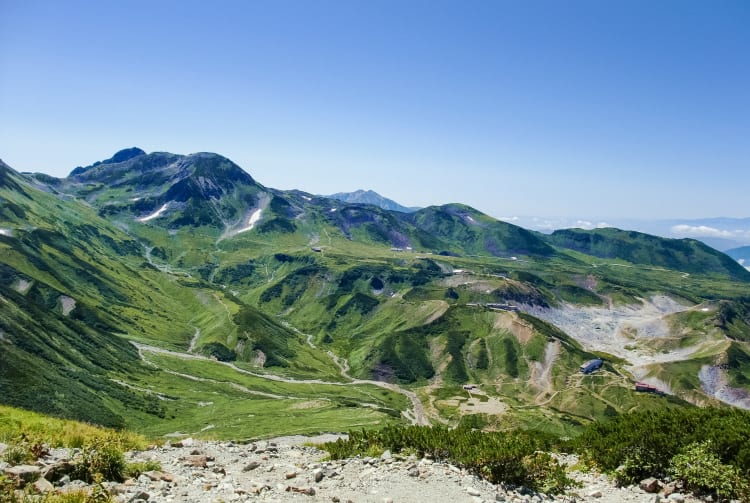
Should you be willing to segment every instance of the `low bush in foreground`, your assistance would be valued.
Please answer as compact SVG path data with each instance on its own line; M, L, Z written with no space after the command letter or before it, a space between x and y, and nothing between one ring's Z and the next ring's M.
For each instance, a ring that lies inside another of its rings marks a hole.
M688 488L698 492L711 493L721 498L738 498L749 502L747 482L750 478L750 412L735 409L691 408L643 412L621 415L609 421L590 424L573 443L583 459L616 476L621 484L632 484L648 477L662 478L669 476L682 482Z
M428 455L437 460L447 461L467 469L493 483L509 483L552 494L559 493L574 483L566 476L565 469L549 454L542 452L553 448L553 437L538 433L521 431L507 433L493 432L488 433L465 428L449 429L441 427L403 426L392 426L379 430L350 432L347 440L342 439L322 445L335 460L358 455L378 455L386 450L422 456Z

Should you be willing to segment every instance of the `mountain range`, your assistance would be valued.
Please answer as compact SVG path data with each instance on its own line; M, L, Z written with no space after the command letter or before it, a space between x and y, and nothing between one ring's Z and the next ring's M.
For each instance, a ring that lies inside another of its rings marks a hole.
M468 417L487 428L520 425L560 432L572 432L582 424L627 410L725 403L750 409L750 272L728 256L692 239L668 239L619 229L567 230L544 234L498 220L460 203L407 211L264 186L230 160L213 153L182 155L128 148L103 161L73 169L67 178L18 172L0 163L0 389L3 403L158 435L180 430L220 437L306 432L403 421L458 424ZM604 359L603 369L591 378L577 371L581 364L596 357ZM636 392L634 382L646 381L666 392L664 396Z

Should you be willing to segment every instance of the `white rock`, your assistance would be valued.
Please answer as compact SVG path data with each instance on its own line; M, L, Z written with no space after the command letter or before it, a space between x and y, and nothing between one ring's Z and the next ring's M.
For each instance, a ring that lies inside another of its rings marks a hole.
M602 496L602 491L598 490L597 490L590 492L588 495L588 497L593 498L601 498Z
M467 489L466 487L466 492L471 496L479 496L482 494L478 490L472 487L468 487Z

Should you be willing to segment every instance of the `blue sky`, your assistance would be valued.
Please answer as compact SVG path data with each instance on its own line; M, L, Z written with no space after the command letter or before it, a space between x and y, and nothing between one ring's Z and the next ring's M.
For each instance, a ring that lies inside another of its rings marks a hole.
M527 215L585 219L749 217L747 189L750 147L750 2L743 1L366 1L76 1L0 0L0 158L16 169L65 176L74 166L90 164L128 146L179 153L213 151L228 156L267 186L324 193L371 188L408 206L464 202L496 217Z

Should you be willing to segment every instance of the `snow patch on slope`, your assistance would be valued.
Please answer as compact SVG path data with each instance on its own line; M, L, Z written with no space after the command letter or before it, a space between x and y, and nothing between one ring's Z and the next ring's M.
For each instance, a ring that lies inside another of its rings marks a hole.
M0 229L0 235L7 236L12 236L12 232L11 229L1 228Z
M64 295L60 297L60 302L62 310L62 316L68 316L73 310L76 306L76 301L72 298Z
M258 207L250 216L247 226L237 231L237 234L245 232L253 229L255 225L260 219L262 215L263 209Z
M167 210L169 203L165 203L156 211L148 216L136 219L139 222L146 222L159 217Z

